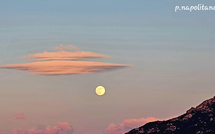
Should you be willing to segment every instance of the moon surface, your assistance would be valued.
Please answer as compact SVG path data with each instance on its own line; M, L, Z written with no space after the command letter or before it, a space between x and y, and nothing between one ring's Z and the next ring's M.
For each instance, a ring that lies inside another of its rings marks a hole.
M102 86L98 86L95 91L97 95L101 96L105 94L105 88Z

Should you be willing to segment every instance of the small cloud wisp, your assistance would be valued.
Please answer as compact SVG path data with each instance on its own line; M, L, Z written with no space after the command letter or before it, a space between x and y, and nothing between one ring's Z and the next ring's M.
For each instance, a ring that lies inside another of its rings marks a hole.
M24 113L18 113L14 115L15 120L16 119L19 119L24 120L25 118L26 120L25 115Z
M61 44L60 46L56 47L55 46L55 50L59 51L70 50L71 51L72 50L77 51L81 50L80 49L76 47L71 45L65 46Z

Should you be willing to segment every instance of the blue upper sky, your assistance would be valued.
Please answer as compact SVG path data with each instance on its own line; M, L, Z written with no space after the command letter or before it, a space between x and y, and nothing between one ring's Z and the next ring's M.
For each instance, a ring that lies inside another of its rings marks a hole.
M192 20L200 21L204 18L206 21L210 21L214 20L214 11L186 13L182 12L178 13L173 12L176 5L195 5L203 3L197 0L191 2L184 0L180 1L170 0L162 0L164 1L155 0L151 1L147 0L137 0L133 1L129 0L120 0L116 1L112 0L76 0L47 0L43 1L23 0L15 1L17 0L9 0L7 1L1 1L0 9L1 13L0 14L2 19L1 23L6 23L16 21L16 23L25 23L29 22L34 23L48 23L52 22L61 23L96 23L94 24L103 23L111 23L126 24L132 23L136 24L150 23L154 23L178 21L185 21L186 23ZM204 1L204 5L213 5L214 2L208 0ZM195 21L191 23L196 23Z

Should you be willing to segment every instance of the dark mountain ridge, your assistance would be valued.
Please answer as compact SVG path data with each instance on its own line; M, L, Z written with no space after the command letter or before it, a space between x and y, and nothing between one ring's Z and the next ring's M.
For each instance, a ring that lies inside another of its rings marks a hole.
M203 102L201 104L194 108L194 107L191 108L184 114L175 118L170 119L165 121L157 121L148 123L143 126L140 127L132 130L124 134L215 134L215 95L214 97Z

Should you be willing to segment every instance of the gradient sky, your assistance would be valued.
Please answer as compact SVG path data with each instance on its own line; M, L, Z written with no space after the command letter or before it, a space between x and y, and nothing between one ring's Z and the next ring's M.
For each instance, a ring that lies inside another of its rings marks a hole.
M77 47L82 51L86 51L111 57L112 58L85 59L88 61L106 63L110 63L116 65L129 65L129 67L87 74L49 75L32 74L31 72L21 70L0 68L0 134L11 134L11 131L19 129L35 131L40 130L46 132L48 128L65 127L65 131L71 132L74 134L118 134L152 120L165 119L182 114L188 109L215 95L215 64L214 60L215 56L215 11L195 11L191 12L187 11L175 12L175 6L186 5L193 5L202 4L215 6L215 2L211 0L195 0L191 1L183 0L99 0L39 0L35 1L31 0L0 0L0 65L21 64L32 62L35 60L22 58L30 54L36 54L45 52L56 52L55 48L61 45L67 46L71 45ZM95 88L102 84L106 89L106 94L98 97L95 93ZM69 130L68 124L72 126L73 132ZM55 129L52 134L55 134Z

